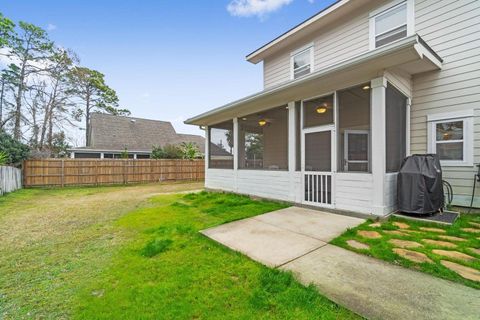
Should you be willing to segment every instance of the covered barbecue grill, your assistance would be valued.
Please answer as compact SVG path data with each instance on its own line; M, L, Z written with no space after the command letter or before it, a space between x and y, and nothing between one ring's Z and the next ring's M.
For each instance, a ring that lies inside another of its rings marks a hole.
M441 210L444 206L444 197L442 179L442 172L439 157L434 154L427 154L425 155L413 155L404 159L398 174L397 187L398 211L413 214L419 214L421 215L432 214Z

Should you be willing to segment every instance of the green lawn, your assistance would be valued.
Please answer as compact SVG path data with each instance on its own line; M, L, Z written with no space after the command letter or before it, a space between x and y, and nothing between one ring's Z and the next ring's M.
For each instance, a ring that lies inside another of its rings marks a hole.
M465 285L480 289L480 282L468 280L441 264L440 260L449 261L480 271L480 254L471 249L480 249L480 233L465 232L462 228L477 228L476 224L480 225L480 215L476 214L468 215L464 214L451 226L401 219L393 217L379 226L370 226L374 221L368 221L355 228L347 230L344 234L331 241L331 243L350 250L367 255L409 268L418 270L446 279L461 283ZM421 244L423 246L412 248L404 248L408 250L422 253L429 258L432 262L416 263L404 258L393 252L394 248L399 246L388 242L393 239L411 241ZM470 262L455 258L442 256L431 251L434 250L454 251L469 255L473 258ZM379 232L381 238L373 239L365 238L357 233L362 230ZM369 249L356 249L347 244L347 240L354 240L369 245ZM440 229L444 230L444 233L421 230L422 227ZM406 232L395 224L400 222L409 225ZM451 243L451 248L429 240L433 240ZM441 238L445 236L460 238L464 241L458 241ZM393 235L394 230L401 232Z
M356 315L324 298L312 287L301 286L290 274L267 268L204 237L197 231L213 226L285 207L281 203L253 200L242 196L204 192L200 193L158 195L158 193L197 189L199 185L174 184L125 187L77 188L58 190L23 190L0 199L0 253L2 260L0 267L0 318L11 319L33 318L52 319L64 318L91 319L223 319L227 318L248 319L358 319Z

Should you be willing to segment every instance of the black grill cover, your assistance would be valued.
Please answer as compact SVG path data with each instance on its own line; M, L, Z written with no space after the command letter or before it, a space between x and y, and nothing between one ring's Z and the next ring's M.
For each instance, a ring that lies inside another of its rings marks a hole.
M403 160L398 176L397 185L398 210L402 212L417 214L431 214L440 210L444 205L444 198L442 178L442 172L439 157L435 154L427 154L425 155L413 155L408 157Z

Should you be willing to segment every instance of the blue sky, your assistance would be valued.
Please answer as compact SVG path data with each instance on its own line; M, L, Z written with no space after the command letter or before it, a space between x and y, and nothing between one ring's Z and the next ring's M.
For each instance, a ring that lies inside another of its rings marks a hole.
M245 61L244 56L330 4L335 0L217 0L161 1L105 0L2 0L0 10L3 14L16 22L20 20L30 22L49 30L50 37L61 46L72 49L80 55L82 65L101 71L106 75L107 83L118 92L121 106L131 110L133 116L172 121L178 132L202 134L198 128L181 124L187 118L255 92L262 90L262 64L254 65Z

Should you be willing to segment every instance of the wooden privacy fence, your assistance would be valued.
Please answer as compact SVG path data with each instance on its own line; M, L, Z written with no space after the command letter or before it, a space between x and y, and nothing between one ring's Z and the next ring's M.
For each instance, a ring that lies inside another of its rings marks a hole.
M0 166L0 195L3 195L5 193L11 192L16 190L22 188L22 173L20 169L14 167L6 166Z
M43 159L25 160L23 170L25 187L86 185L100 185L157 182L172 180L190 180L194 181L203 180L205 175L205 165L204 160L187 160L173 159L175 160L131 159Z

